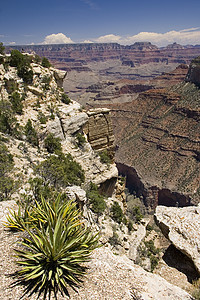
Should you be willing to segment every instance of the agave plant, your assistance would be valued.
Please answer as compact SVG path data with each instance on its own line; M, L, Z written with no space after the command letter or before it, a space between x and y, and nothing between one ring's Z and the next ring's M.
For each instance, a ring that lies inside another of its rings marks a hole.
M25 229L28 235L21 244L22 248L15 251L18 259L17 263L22 268L14 274L17 278L15 284L21 284L25 285L25 291L23 296L27 294L31 295L37 292L39 297L43 293L43 299L50 298L52 293L56 299L58 291L69 296L68 287L76 288L83 279L87 269L84 264L89 260L92 250L98 246L98 236L92 234L90 228L86 228L80 220L80 213L76 208L76 203L69 201L62 204L59 197L54 202L50 203L42 199L41 204L38 203L33 211L34 219L38 216L37 227L35 221L33 226Z

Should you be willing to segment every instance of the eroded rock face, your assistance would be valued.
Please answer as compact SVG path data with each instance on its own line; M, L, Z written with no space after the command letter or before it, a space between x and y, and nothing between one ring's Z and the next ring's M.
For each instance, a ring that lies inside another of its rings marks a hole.
M155 215L156 221L158 225L161 229L163 233L172 243L176 248L186 255L193 261L196 268L200 274L200 205L197 206L180 208L160 206L159 205L156 209Z
M84 128L84 131L87 136L90 143L93 149L96 150L100 151L106 149L112 150L113 151L114 138L111 120L110 115L110 110L105 108L101 108L97 109L89 110L87 113L89 117L88 121Z
M188 81L192 83L193 83L199 87L200 87L200 57L196 57L198 58L194 59L190 65L187 76L186 77L186 81Z

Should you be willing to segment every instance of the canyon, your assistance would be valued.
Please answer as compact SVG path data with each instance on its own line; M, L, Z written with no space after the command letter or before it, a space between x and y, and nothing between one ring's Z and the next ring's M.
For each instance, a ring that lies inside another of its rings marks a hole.
M189 66L190 62L200 54L200 46L182 46L175 43L166 47L160 48L147 42L126 46L115 44L80 44L58 45L43 45L23 46L24 51L29 52L33 51L41 56L46 56L55 66L68 71L67 76L64 80L64 89L71 98L79 102L86 110L97 107L106 107L110 109L115 139L116 154L115 159L120 174L127 177L127 187L143 199L145 206L152 210L159 204L170 206L185 206L198 203L200 179L199 166L199 91L198 87L199 79L195 81L199 76L199 68Z

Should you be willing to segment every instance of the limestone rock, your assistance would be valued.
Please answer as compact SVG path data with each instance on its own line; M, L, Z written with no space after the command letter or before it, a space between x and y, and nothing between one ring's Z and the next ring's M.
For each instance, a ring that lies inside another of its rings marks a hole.
M37 96L42 96L43 95L43 91L42 90L32 86L28 86L28 90L32 93Z
M89 141L93 149L99 151L107 148L108 149L113 150L114 137L110 115L110 110L105 108L96 108L98 109L89 110L87 113L89 117L89 119L87 123L84 128L84 131L88 137L88 141Z
M56 80L57 85L61 88L63 87L63 82L66 76L67 76L67 72L62 70L54 69L53 68L54 74L54 76Z
M87 114L83 112L68 118L61 118L62 123L64 132L68 134L73 134L79 130L80 130L83 125L87 122L88 118Z
M176 248L186 255L193 261L196 268L200 274L200 206L195 207L195 206L179 208L173 207L158 206L156 209L155 216L157 222L163 233L172 243Z

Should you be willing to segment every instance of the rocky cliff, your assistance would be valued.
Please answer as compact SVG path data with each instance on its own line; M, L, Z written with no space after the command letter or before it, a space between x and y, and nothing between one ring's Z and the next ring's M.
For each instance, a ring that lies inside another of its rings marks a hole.
M164 62L168 64L171 63L188 63L200 53L200 46L189 46L185 47L175 43L166 47L160 48L148 42L138 42L132 45L128 46L120 45L116 43L90 44L75 44L53 45L33 45L13 46L12 49L23 50L27 52L33 51L42 57L43 56L47 57L57 67L69 70L75 69L73 70L83 71L87 69L87 62L94 61L103 61L120 59L123 64L127 64L132 67L136 64L142 64Z
M146 200L146 205L153 207L159 204L170 206L178 205L183 206L192 204L199 202L200 183L199 162L200 131L199 122L199 103L200 95L199 88L191 82L186 83L184 82L168 89L152 89L143 93L131 103L124 105L118 105L117 109L113 109L113 121L117 143L116 159L119 169L122 174L129 174L127 183L130 189L135 191L139 194L143 195ZM130 173L130 168L134 169Z

